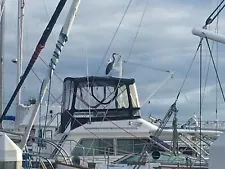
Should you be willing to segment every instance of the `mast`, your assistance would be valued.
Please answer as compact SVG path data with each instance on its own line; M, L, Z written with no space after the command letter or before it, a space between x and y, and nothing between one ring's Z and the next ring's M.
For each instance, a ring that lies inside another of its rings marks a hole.
M1 117L0 118L0 124L7 113L12 104L14 100L17 95L18 92L22 86L25 80L32 68L39 56L42 50L45 46L46 43L59 16L63 8L64 7L67 0L60 0L60 1L57 6L56 9L53 14L50 21L49 22L42 35L42 36L39 41L31 58L28 64L28 65L25 70L23 75L21 77L19 83L18 83L16 88L13 93L13 94L10 99L5 108Z
M20 81L20 79L22 72L22 68L23 50L23 30L24 26L23 22L24 14L24 4L25 6L24 0L18 0L18 18L17 39L17 85ZM18 92L17 96L16 111L16 116L15 127L16 127L20 124L21 120L21 116L19 111L19 107L21 103L21 88Z
M72 26L78 8L80 3L80 0L73 0L69 11L65 22L59 35L58 41L57 41L55 49L53 53L53 55L50 61L49 68L46 75L46 78L43 80L39 97L36 102L33 109L31 117L32 117L30 120L24 135L23 139L21 140L20 147L22 150L24 149L29 136L30 131L32 127L36 117L39 109L44 97L48 86L52 75L57 63L60 56L62 50L64 46L68 39L68 36Z
M4 55L4 42L5 38L4 40L5 34L4 36L5 32L5 9L4 11L5 5L5 0L3 0L1 4L1 14L0 31L0 114L1 116L3 112L4 102L4 75L3 77L4 73L4 67L3 63ZM2 121L0 124L0 128L2 128Z

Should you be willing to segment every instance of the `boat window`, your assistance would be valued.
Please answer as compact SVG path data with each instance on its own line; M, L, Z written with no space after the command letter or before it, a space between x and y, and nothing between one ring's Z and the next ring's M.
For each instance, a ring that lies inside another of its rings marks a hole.
M133 152L137 153L141 152L146 142L147 144L148 140L149 139L146 139L142 138L144 139L138 138L135 139L131 138L126 138L124 139L117 139L117 145L118 149L117 153L120 154L134 153Z
M114 155L114 147L117 151L116 154L118 155L122 155L132 153L141 153L146 143L148 143L148 139L146 138L126 138L116 139L116 146L115 144L113 148L113 139L98 139L84 138L86 139L81 139L81 140L75 147L72 152L72 155L75 156L94 156L107 155L108 151L109 153L109 155ZM153 149L158 149L157 145L153 146Z
M39 138L43 138L43 136L42 129L39 129L38 132L38 136Z
M114 154L113 147L113 139L82 139L75 147L72 152L72 155L75 156L90 156L107 155L108 151L110 155L113 154Z
M118 88L118 94L116 98L116 108L128 108L129 106L128 96L127 93L127 89L125 85L124 85Z
M130 85L130 93L132 104L134 108L139 108L140 106L139 100L137 92L136 85L134 84L132 85Z
M125 85L119 86L121 87L113 86L91 86L93 87L79 85L77 89L77 94L76 92L77 99L75 105L75 109L78 110L88 110L89 108L94 109L107 109L124 108L128 108L129 106L128 96L127 93L127 89Z
M63 106L64 110L68 110L71 106L73 97L74 89L74 82L72 81L67 81L64 83L63 102Z
M125 138L127 139L117 139L117 143L118 149L117 153L120 154L134 153L133 152L137 153L142 151L143 147L144 146L147 141L148 143L148 139L143 139L139 138L141 139Z

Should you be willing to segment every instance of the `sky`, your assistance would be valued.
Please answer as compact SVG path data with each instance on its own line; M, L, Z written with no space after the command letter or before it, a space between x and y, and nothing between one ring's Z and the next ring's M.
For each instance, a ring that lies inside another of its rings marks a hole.
M57 75L62 79L60 81L55 75L52 79L52 92L56 98L62 93L62 80L68 76L74 77L87 75L100 76L104 75L104 71L108 61L114 52L119 53L125 61L137 63L138 65L128 64L124 63L124 77L129 78L135 78L140 101L141 105L161 84L170 74L148 68L151 67L167 70L174 73L173 78L168 80L150 99L150 104L144 104L141 110L142 115L148 117L150 114L161 119L174 101L180 89L195 53L199 38L191 34L191 30L195 27L199 28L203 26L206 19L217 4L217 0L191 0L187 1L173 0L149 1L147 7L143 20L129 58L128 57L134 39L147 1L145 0L133 0L109 49L109 46L129 2L129 0L82 0L67 43L62 52L56 70ZM24 31L24 49L23 70L24 70L47 24L57 5L58 1L52 0L25 0ZM8 0L6 3L6 32L5 45L4 72L5 84L4 103L7 103L16 86L16 65L10 61L16 57L17 46L16 42L17 26L17 5L14 0ZM220 120L225 120L224 103L219 87L216 87L216 76L211 62L209 63L209 53L204 43L203 45L203 60L202 64L203 68L202 88L204 97L202 107L203 120L216 120L216 106L217 108L218 116ZM191 117L196 113L199 117L199 67L200 63L198 54L193 64L182 89L177 105L178 111L178 117L180 121L184 121ZM46 46L33 68L40 79L44 78L47 71L47 67L40 59L44 60L48 64L52 55L58 36L66 17L70 5L72 1L68 0L66 5L59 18L46 44ZM38 97L41 83L31 71L22 88L22 100L25 104L30 97ZM218 56L218 70L223 90L225 79L222 74L225 69L223 65L225 61L223 55L223 45L219 44L217 51L214 43L213 53L214 57ZM225 24L224 12L222 12L219 21L219 31L221 34L225 33L223 28ZM215 30L216 20L208 29L212 31ZM206 74L209 65L209 71L206 85L205 86ZM14 113L15 102L9 113Z

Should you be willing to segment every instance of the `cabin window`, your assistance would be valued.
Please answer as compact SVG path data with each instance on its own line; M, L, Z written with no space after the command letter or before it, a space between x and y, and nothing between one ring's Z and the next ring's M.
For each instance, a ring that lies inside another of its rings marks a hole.
M66 81L64 85L64 89L63 100L63 106L64 110L67 110L71 108L72 101L73 97L74 89L74 82L72 81Z
M135 139L129 138L131 139L125 138L127 139L117 139L118 153L119 154L124 154L136 152L135 153L141 152L144 146L148 141L147 139L141 139L143 138L137 139L139 138Z
M108 152L109 150L109 154L114 154L113 147L113 139L82 139L75 147L72 152L72 155L75 156L91 156L106 155Z
M139 100L137 92L136 85L134 84L132 85L130 85L130 94L133 108L134 107L135 108L139 108L140 106Z
M118 93L116 99L116 108L128 108L129 106L128 96L127 93L127 89L125 85L121 86L118 88Z
M76 101L75 105L75 109L80 110L88 110L89 108L94 109L105 109L105 108L109 109L122 108L128 108L129 106L128 96L127 92L127 88L125 85L119 86L90 86L92 87L87 86L83 86L80 84L77 89L77 91L76 95L78 99Z
M116 147L113 147L113 139L93 139L89 138L91 139L82 139L75 147L72 152L72 155L75 156L102 156L107 155L108 151L109 153L109 155L115 155L113 154L122 155L132 153L141 153L143 148L148 141L148 139L146 138L131 138L115 139L115 143L114 146ZM156 150L162 150L157 146L155 144L152 148ZM114 149L115 148L117 152L115 154Z

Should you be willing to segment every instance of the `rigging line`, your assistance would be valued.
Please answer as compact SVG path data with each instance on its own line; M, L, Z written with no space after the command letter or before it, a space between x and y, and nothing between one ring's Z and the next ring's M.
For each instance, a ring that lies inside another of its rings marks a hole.
M204 86L204 89L202 99L202 104L204 102L205 94L206 86L208 81L208 77L210 66L210 59L212 58L209 57L208 65L206 74L206 78ZM215 32L218 33L218 26L219 16L218 14L216 25ZM212 46L211 47L213 51L214 46L214 42L216 41L212 41ZM216 100L217 98L217 91L218 87L216 82L216 84ZM216 42L216 49L217 47L216 51L218 52L218 42ZM217 99L216 101L216 107L217 105ZM217 52L217 56L218 58L218 54ZM217 78L216 81L217 83ZM219 1L218 2L219 4ZM216 111L217 113L217 110Z
M107 49L103 57L102 61L99 66L96 72L96 74L99 72L100 68L103 63L108 52L113 42L120 27L122 23L129 8L131 4L132 0L130 0L124 13L116 30L113 36Z
M62 94L59 95L59 96L52 101L51 106L62 97ZM52 93L51 94L52 96Z
M209 56L209 60L206 74L206 78L204 88L202 99L202 103L204 100L205 92L208 79L208 77L210 62L211 58ZM218 33L218 25L219 13L218 15L215 29L215 33ZM211 47L213 51L214 44L214 41L212 41L212 47ZM216 96L217 94L217 83L216 84ZM217 7L219 4L219 0L217 2ZM217 45L219 44L217 43L216 43ZM216 81L217 82L217 78Z
M200 88L200 95L199 93L200 101L200 105L199 109L200 113L199 111L200 115L200 125L199 123L200 127L200 156L199 155L200 159L200 169L201 167L201 162L202 158L201 154L202 150L201 149L202 145L201 143L202 143L201 139L202 137L202 133L201 126L202 126L201 124L202 120L201 122L202 118L202 44L201 42L200 51L200 67L199 65L200 73L199 71L200 75L200 84L199 82Z
M42 81L35 71L32 69L30 70L33 72L36 77L41 83L42 85ZM54 101L59 99L60 98L55 99L57 98L50 92L51 95L54 100ZM61 93L60 97L62 95ZM48 92L48 89L47 90Z
M204 85L203 93L202 98L202 103L204 101L205 95L206 86L208 81L208 77L210 66L210 57L209 57L207 69L205 82Z
M129 52L127 59L128 61L131 55L132 49L133 51L134 44L136 41L139 31L140 28L142 24L146 11L148 6L148 1L150 0L146 0L146 4L141 18L137 31L133 41L130 49Z
M225 102L225 98L224 94L220 80L216 66L214 61L211 49L209 45L208 38L205 38L206 40L207 45L210 53L210 55L213 65L216 75L219 85L221 92L224 102Z
M23 84L30 72L32 67L33 67L45 45L47 41L60 14L67 0L60 0L51 18L51 19L45 29L36 47L24 72L11 97L3 112L1 118L0 116L0 121L1 123L4 117L8 112L9 108L10 110L11 105L16 97Z
M127 64L131 64L139 66L144 67L155 70L168 73L171 71L168 70L157 68L150 66L145 65L140 63L130 62L129 60L129 62L124 60L123 62Z
M0 21L1 23L2 16L5 9L6 0L2 0L0 3L2 3L0 5L2 6L2 10L0 12Z
M136 139L143 141L143 143L148 143L148 141L146 141L136 136L130 132L129 132L125 129L122 127L121 127L115 123L111 121L107 118L105 117L106 120L109 121L117 127L122 130L126 133L134 137L134 138L138 138ZM146 139L148 139L147 136Z
M82 123L73 116L70 111L66 110L65 110L76 122L80 124L83 128L96 137L102 141L108 144L108 145L112 145L110 143L99 137L93 132L89 129L85 127ZM119 126L105 117L104 117L107 121L108 119L108 121L116 126L130 135L138 139L139 140L143 141L143 143L148 143L148 142L136 136L125 129ZM131 153L123 150L120 152L122 152ZM57 101L61 106L63 104ZM117 148L119 149L118 146ZM146 139L148 139L147 137Z
M218 129L218 81L216 78L216 132ZM216 42L216 67L218 70L218 42ZM218 33L219 29L219 14L216 21L216 33ZM218 1L219 3L219 0Z
M206 77L204 85L203 93L202 98L202 104L204 102L205 94L206 86L208 81L208 77L210 66L210 62L211 58L209 56L208 64L206 72ZM212 45L211 47L213 50L214 46L214 41L212 41Z
M116 89L115 88L114 92L110 93L112 94L115 93L115 92L119 87L120 82L123 77L122 75L119 79ZM168 73L171 71L166 70L166 72L165 70L163 71ZM196 53L197 55L197 52ZM157 68L156 67L156 69L157 69ZM161 71L162 71L162 70L161 69ZM178 96L177 95L177 97L178 97ZM176 98L176 100L177 100L177 99Z
M169 80L173 78L173 74L175 73L170 73L162 83L161 81L161 85L160 83L157 88L155 88L157 89L152 92L154 93L150 93L152 94L148 96L144 101L140 107L142 107L148 102L150 102L150 100L155 94L156 93L160 90L159 89L163 87L167 82Z
M67 110L66 110L69 115L78 123L86 130L94 136L99 139L103 142L111 146L113 146L113 144L111 144L107 141L106 141L98 136L98 135L91 131L91 130L87 128L78 120ZM138 139L143 141L144 143L148 143L148 142L134 135L123 128L118 126L117 124L117 126L122 130L123 130L130 135L133 136ZM128 154L132 153L121 149L119 149L118 145L116 148L119 150L122 150L121 152L130 153ZM113 123L111 120L110 122L113 124ZM146 139L148 139L147 137Z
M41 120L42 116L41 118L42 114L41 109L42 105L40 105L39 114L39 121L38 130L39 128L38 135L38 142L39 142L43 141L41 139L43 136L43 133L41 131ZM41 146L37 146L38 150L38 154L40 155L41 151ZM41 135L40 136L40 134L41 134ZM40 161L39 160L39 162L40 162ZM40 167L40 166L39 165L39 167ZM41 137L41 138L40 138L40 137Z
M223 9L225 7L225 3L221 8L222 9L219 9L222 4L223 4L225 0L222 0L218 6L216 8L210 15L206 20L205 24L203 28L206 28L207 25L211 24L220 13ZM211 18L214 14L216 12L217 10L217 12L213 18Z
M196 50L195 54L192 60L190 65L186 74L183 82L180 89L179 90L175 103L177 101L179 97L185 83L187 78L192 66L197 55L197 53L202 43L203 38L201 38Z
M87 79L87 83L88 91L90 91L89 76L88 77L89 73L89 69L88 65L89 67L87 52L87 45L86 47L85 53L86 57L86 67ZM88 105L89 115L89 122L91 122L91 118L90 105L90 94L88 94L88 101L89 107Z
M108 108L107 110L104 117L99 126L99 130L100 128L100 127L104 121L105 118L108 112ZM95 137L92 142L90 147L93 145L95 140L97 139ZM90 151L90 148L86 154L86 157ZM97 114L98 116L98 111ZM110 144L109 141L108 143ZM103 106L104 108L104 105ZM112 146L113 146L113 145L112 144Z
M54 71L53 74L63 83L62 77L61 79L59 75L57 75L59 74ZM40 57L41 61L48 67L49 67L47 63ZM59 99L57 99L56 100L54 96L54 99L55 101ZM89 91L85 89L88 93ZM62 97L62 93L59 97L60 98L61 95ZM81 100L78 96L77 98ZM40 82L42 82L41 79ZM89 92L89 94L90 94L90 93ZM52 96L53 96L53 95L52 94Z
M53 71L53 73L62 83L63 81L55 71ZM41 58L43 57L39 57L42 62L48 67L50 66Z
M72 117L79 123L81 124L78 120L71 115L69 111L67 111L70 115ZM54 72L54 73L58 78L59 80L63 82L63 80L58 76L56 75L58 74ZM60 103L56 98L55 100L57 103L58 101L58 104L62 105L62 103ZM40 57L40 58L44 64L46 64L44 60ZM119 80L116 90L119 86L120 81ZM137 138L143 141L144 141L144 140L137 137L135 138ZM113 91L110 95L114 92L115 91ZM83 125L82 126L86 129ZM113 122L111 121L110 121L111 123ZM131 132L130 135L132 135ZM127 132L129 133L128 130ZM109 96L108 95L108 97L109 97ZM79 99L79 98L78 97L78 99ZM121 127L121 129L122 129L122 128ZM146 141L146 143L147 143L147 142ZM129 153L129 152L128 151L128 153Z
M48 14L47 8L46 5L45 0L42 0L43 2L44 7L45 11L47 17L50 18Z
M47 104L47 108L46 112L45 121L43 133L44 136L45 132L47 125L46 127L47 123L47 120L48 116L47 118L49 111L50 98L51 92L51 88L52 84L51 86L52 82L52 78L50 74L49 77L49 90L47 91L49 91L48 95ZM46 139L46 134L45 137ZM51 75L51 72L50 73Z

